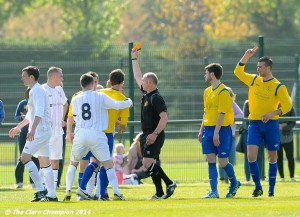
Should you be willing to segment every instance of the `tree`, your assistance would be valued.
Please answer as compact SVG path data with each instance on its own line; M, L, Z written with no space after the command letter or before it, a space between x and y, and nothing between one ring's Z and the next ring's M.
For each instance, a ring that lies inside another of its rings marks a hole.
M258 30L258 33L266 36L282 38L283 37L299 37L300 17L300 5L298 0L244 0L238 2L233 0L224 0L224 9L223 13L225 14L233 15L237 13L241 14L245 14L248 18L250 22L254 24Z
M203 28L204 24L209 16L208 11L205 9L203 0L194 1L188 0L175 1L169 0L155 0L155 8L154 15L155 19L152 25L153 30L161 34L163 41L173 47L177 47L182 50L182 54L188 56L203 55L204 52L208 52L209 48L207 41L207 36Z
M26 7L30 6L33 4L33 0L21 0L23 1L15 0L0 0L0 11L1 9L0 18L0 27L2 27L8 19L14 16L17 16L22 15L25 11Z
M204 0L204 4L209 12L208 20L204 25L204 29L210 38L216 41L225 40L231 40L233 41L240 40L251 35L257 35L257 29L255 25L249 19L249 15L240 11L241 5L245 5L244 4L246 0L236 1L230 1L208 0ZM233 14L229 8L229 2L231 2L232 6L237 7Z
M59 7L49 4L44 5L36 8L31 8L30 12L22 14L22 16L18 16L12 17L6 22L2 28L3 37L11 40L16 39L20 42L22 40L26 41L26 43L33 42L37 43L38 41L42 42L49 41L50 43L54 41L63 41L63 36L61 33L66 29L66 25L60 21L62 17L62 12Z
M97 0L53 0L52 3L60 6L63 11L63 15L62 19L65 24L66 22L67 28L63 33L66 38L80 44L90 44L93 48L93 46L98 45L104 50L110 45L112 41L120 32L123 27L120 23L120 19L122 14L125 10L127 4L129 0L105 0L101 1Z
M51 4L55 8L60 11L59 16L56 17L54 22L62 22L64 29L60 33L64 41L69 46L76 46L76 47L84 45L89 51L96 50L100 53L107 49L117 35L119 35L123 27L120 23L121 16L125 12L127 4L130 0L49 0L0 0L0 6L2 10L0 14L0 28L12 17L17 15L32 14L33 11L37 11L37 15L41 8L47 8L47 5ZM32 27L31 23L21 23L18 27L20 30ZM41 22L41 20L35 19L31 19L32 22ZM49 36L48 40L52 40L51 36L44 34L45 37ZM29 35L29 38L34 38L34 35ZM45 24L39 25L48 28Z

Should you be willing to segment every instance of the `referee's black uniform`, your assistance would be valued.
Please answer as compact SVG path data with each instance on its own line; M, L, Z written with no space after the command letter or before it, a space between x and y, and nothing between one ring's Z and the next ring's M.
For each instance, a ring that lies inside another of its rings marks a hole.
M141 91L143 92L143 96L141 104L141 119L142 129L143 133L140 138L140 143L142 152L144 158L151 158L157 160L147 169L151 177L156 188L156 195L152 196L151 200L166 199L172 195L176 187L176 183L169 179L163 170L160 165L159 157L161 149L164 143L165 137L165 132L161 131L158 135L154 143L150 145L146 145L147 136L155 131L160 121L160 112L167 112L167 108L164 100L159 93L157 89L149 93L145 92L141 85ZM161 180L163 180L167 186L166 193L165 195L162 187Z
M141 146L143 153L143 157L149 158L153 158L159 161L159 155L165 139L165 132L162 130L152 145L146 145L146 139L148 135L154 132L160 120L159 114L162 112L167 112L167 108L164 100L159 93L157 89L149 93L145 92L141 86L141 91L143 92L143 96L141 104L141 121L143 134L141 136Z

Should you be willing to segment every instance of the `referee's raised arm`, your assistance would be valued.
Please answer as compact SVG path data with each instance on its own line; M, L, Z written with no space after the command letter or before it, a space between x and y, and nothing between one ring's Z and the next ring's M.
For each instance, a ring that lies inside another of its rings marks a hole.
M142 74L138 61L138 51L136 50L132 50L131 55L132 64L133 68L134 77L139 87L140 88L142 84Z

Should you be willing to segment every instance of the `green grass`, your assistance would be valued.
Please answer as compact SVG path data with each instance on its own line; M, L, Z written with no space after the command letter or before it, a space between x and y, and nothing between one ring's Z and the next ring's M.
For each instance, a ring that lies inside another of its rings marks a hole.
M166 139L165 144L162 150L161 154L162 166L170 177L180 183L187 183L187 184L203 182L208 180L207 165L205 157L202 153L201 144L196 139ZM11 143L4 143L0 144L0 155L1 163L0 170L1 174L5 174L0 179L0 186L13 186L15 183L14 173L15 167L15 158L17 159L19 155L15 156L15 145L12 141ZM237 153L237 162L235 166L235 171L238 178L243 181L245 180L244 175L243 161L244 157L243 154ZM65 182L65 174L69 163L71 144L67 143L67 147L65 161L64 172L62 176L62 186ZM295 175L297 179L300 175L300 163L296 161L296 168ZM28 173L25 169L24 182L29 183ZM288 175L287 162L285 162L285 174ZM127 139L125 146L127 151L130 145ZM266 161L265 170L267 174L268 164ZM146 179L145 183L151 183L151 179Z
M180 183L197 183L208 180L206 157L202 154L201 145L196 139L166 139L165 144L162 150L161 154L162 166L170 177ZM0 178L0 186L14 185L15 183L14 175L15 165L15 158L17 159L19 155L15 156L15 145L12 141L11 143L4 143L0 144L0 156L1 162L0 173L5 175ZM245 180L244 175L243 161L244 157L243 154L237 153L237 162L235 166L235 170L237 177L242 180ZM69 163L71 144L68 143L66 153L64 171L62 178L62 184L65 184L65 174ZM296 161L296 170L295 174L297 179L300 175L300 163ZM24 174L24 182L27 183L29 182L28 176ZM285 161L285 174L288 175L287 163ZM127 151L130 145L127 140L125 146ZM148 184L152 180L145 180ZM267 172L267 161L266 163L266 174ZM25 169L25 174L29 174L26 171Z
M162 216L226 216L230 217L251 216L261 217L272 216L272 217L281 216L287 217L294 216L300 216L300 189L299 182L286 182L284 183L278 183L276 187L276 194L274 198L268 198L264 195L258 198L250 198L254 186L242 185L234 199L225 199L224 197L227 192L228 185L224 183L219 184L220 199L200 199L200 197L205 195L209 187L209 183L187 184L179 184L173 196L167 200L159 201L149 201L146 199L153 194L154 186L146 184L137 186L120 186L121 191L126 197L127 201L112 201L108 202L100 201L76 201L76 195L73 194L70 202L51 203L29 202L35 192L31 189L22 189L0 188L0 216L5 216L5 213L12 212L9 216L26 216L33 216L33 211L41 213L34 216L59 216L46 212L66 212L70 213L61 216L74 216L78 215L87 216L137 216L141 217ZM64 192L64 189L58 189L57 194L62 200ZM268 182L263 182L263 186L266 194ZM17 215L16 212L18 211L24 214ZM110 194L112 189L109 189ZM15 212L15 215L11 214Z
M207 169L207 164L201 150L201 146L196 139L167 139L164 146L161 154L162 166L170 177L179 183L175 193L170 199L161 201L149 201L146 199L153 195L154 191L154 187L151 183L151 179L146 179L144 185L134 186L121 186L120 189L128 201L113 201L109 202L95 201L85 201L77 202L74 193L71 202L65 203L33 203L29 202L33 196L34 190L30 189L28 182L28 174L26 170L24 175L25 183L25 189L15 189L14 172L15 147L14 143L4 143L0 145L0 154L1 164L0 171L1 175L0 180L0 216L5 216L5 212L11 212L9 216L59 216L59 214L47 213L49 210L55 212L64 211L69 212L62 216L137 216L141 217L146 216L224 216L232 217L239 216L282 216L286 217L291 216L300 216L300 182L294 182L277 183L274 198L267 198L268 182L264 181L262 182L265 192L264 196L257 198L250 198L254 185L243 185L238 192L236 198L232 199L224 199L228 189L228 185L224 183L219 183L219 191L221 199L205 200L199 199L208 192L209 188ZM242 181L244 180L243 165L243 154L237 154L237 163L235 166L236 175ZM68 143L66 154L66 162L63 176L62 177L62 185L64 185L65 175L69 161L69 156L71 145ZM61 200L64 195L64 186L57 190L57 195ZM300 167L300 163L296 162L296 177L299 181ZM285 174L288 175L287 164L285 161ZM73 186L77 186L76 178ZM127 151L130 144L126 144ZM112 195L112 189L108 190ZM20 211L18 215L16 211Z

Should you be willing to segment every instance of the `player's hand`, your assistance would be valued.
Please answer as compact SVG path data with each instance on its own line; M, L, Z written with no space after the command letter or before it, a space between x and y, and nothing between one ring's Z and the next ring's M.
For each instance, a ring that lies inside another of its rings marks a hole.
M259 47L254 47L254 48L246 50L245 55L250 58L251 57L257 52L258 48Z
M118 134L122 134L121 133L126 131L127 130L127 126L125 125L120 124L119 121L116 123L116 126L118 130Z
M215 133L213 137L213 140L214 146L218 147L220 145L219 134Z
M272 113L268 113L262 116L262 122L267 123L273 116L273 114Z
M280 126L280 130L282 130L286 125L287 127L287 123L281 123Z
M62 121L62 126L63 128L66 127L66 123L63 119Z
M148 145L152 145L155 141L158 135L157 135L154 133L150 134L149 134L146 139L146 144Z
M31 130L32 131L28 132L27 137L28 142L29 141L33 141L34 139L35 131Z
M21 131L20 130L18 127L19 126L12 128L9 132L9 136L10 138L14 138L17 133Z
M138 57L138 51L132 50L131 55L132 60L133 59L137 59Z
M25 113L21 112L20 115L21 113L21 118L24 119L26 115Z
M202 133L199 132L198 136L198 140L201 144L202 142Z
M73 143L74 135L73 133L67 133L66 136L66 141L69 142Z

